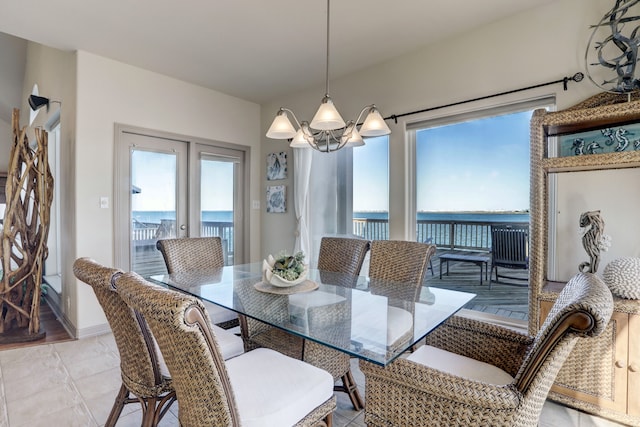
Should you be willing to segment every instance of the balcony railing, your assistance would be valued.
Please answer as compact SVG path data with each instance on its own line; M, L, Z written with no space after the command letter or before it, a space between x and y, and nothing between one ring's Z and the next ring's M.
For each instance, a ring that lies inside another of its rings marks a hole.
M429 241L440 248L453 250L458 249L481 251L489 251L491 247L491 222L432 220L417 220L416 241L423 242ZM353 219L353 234L369 240L383 240L388 239L389 233L387 219ZM515 224L529 224L519 222Z
M160 224L156 223L149 223L136 221L132 230L132 241L134 248L141 248L148 247L155 248L156 241L163 238L175 237L175 220L162 220ZM203 221L201 227L201 237L210 237L219 236L222 240L223 250L226 262L229 265L233 264L233 259L234 249L233 245L234 239L233 226L233 222L209 221Z
M418 220L416 241L423 242L429 241L442 249L459 249L481 251L489 251L491 247L491 222L432 220ZM175 220L163 220L161 224L137 222L132 231L132 240L135 248L148 246L155 247L156 240L175 235ZM233 264L234 244L233 222L203 221L201 231L202 237L221 236L226 263ZM387 240L389 236L388 219L361 219L353 219L353 234L369 240ZM528 224L518 222L516 224Z

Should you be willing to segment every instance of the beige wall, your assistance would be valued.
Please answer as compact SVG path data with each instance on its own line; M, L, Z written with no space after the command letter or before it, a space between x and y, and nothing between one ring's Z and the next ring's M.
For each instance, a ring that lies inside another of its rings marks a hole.
M331 96L345 118L354 118L364 105L375 102L386 116L438 106L560 79L584 70L583 60L585 47L590 34L589 25L597 23L608 7L597 0L566 0L553 3L440 42L421 50L343 78L331 79ZM570 91L564 92L561 84L425 114L406 117L397 124L387 121L393 131L390 137L390 233L393 239L410 239L410 224L414 215L410 204L412 189L409 172L413 166L413 161L405 135L405 125L410 122L503 103L513 100L530 98L555 93L559 110L600 91L586 79L582 83L570 85ZM300 120L310 120L323 95L323 86L281 98L262 107L263 153L285 149L287 143L267 139L264 134L279 106L286 106L294 110ZM262 254L275 252L292 246L295 218L291 210L284 216L263 213L262 242ZM323 64L322 52L318 52L318 66ZM311 197L311 210L315 209Z
M30 109L27 100L32 91L34 84L38 84L40 95L62 103L52 103L49 110L41 108L32 126L44 126L56 111L60 110L60 153L63 166L60 172L60 177L54 184L61 189L60 209L63 213L61 217L61 231L62 253L58 255L62 258L63 268L63 279L72 275L71 266L73 253L74 219L69 213L73 211L73 149L75 141L75 121L76 113L75 78L76 62L74 53L51 48L37 43L29 42L27 48L26 63L22 93L21 118L21 126L28 126ZM63 286L61 298L65 299L73 295L74 290ZM74 313L67 311L60 313L68 324L68 318L75 319Z
M12 110L15 108L21 108L22 96L22 84L25 72L27 49L27 41L4 33L0 33L0 53L1 57L0 62L0 172L6 172L8 167L10 151L13 143L11 123L12 117Z
M66 243L74 246L74 257L91 257L106 265L114 265L113 209L99 209L99 198L106 195L113 201L114 139L114 123L121 123L156 130L251 146L258 154L260 141L259 134L260 105L255 104L85 52L77 52L77 116L75 158L75 210L71 214L76 218L75 239ZM102 312L89 287L68 276L64 286L75 290L71 295L71 317L79 336L92 333L105 322ZM259 237L260 226L257 211L251 211L250 232ZM252 174L249 192L252 199L257 198L258 174ZM251 251L251 258L256 261L258 257L255 243ZM251 170L259 170L258 164L251 164ZM259 156L251 157L255 163Z

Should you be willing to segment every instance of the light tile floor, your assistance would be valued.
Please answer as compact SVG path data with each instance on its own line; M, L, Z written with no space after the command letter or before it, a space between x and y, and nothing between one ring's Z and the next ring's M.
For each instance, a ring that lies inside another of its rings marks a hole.
M120 385L119 358L113 335L107 334L86 339L0 351L0 427L78 426L87 427L103 426ZM614 427L620 424L579 412L551 402L546 402L540 421L540 427ZM354 410L347 396L343 393L337 393L338 407L334 415L334 427L365 427L363 413ZM141 415L140 408L133 404L126 406L118 422L117 427L136 427L140 425ZM175 404L161 422L161 427L178 427L177 406ZM364 397L364 379L356 360L352 360L353 375Z

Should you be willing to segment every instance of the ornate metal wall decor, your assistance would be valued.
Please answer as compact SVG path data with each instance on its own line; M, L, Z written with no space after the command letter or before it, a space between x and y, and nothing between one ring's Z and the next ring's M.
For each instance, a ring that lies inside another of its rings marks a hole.
M620 126L610 125L587 131L568 134L558 136L558 156L562 157L595 154L634 151L640 150L640 122L635 122Z
M640 0L616 0L615 5L610 11L606 13L598 24L593 26L593 30L588 43L585 56L586 72L591 81L599 87L607 91L618 93L628 93L640 89L640 81L635 77L638 58L638 48L640 44L640 6L631 10Z

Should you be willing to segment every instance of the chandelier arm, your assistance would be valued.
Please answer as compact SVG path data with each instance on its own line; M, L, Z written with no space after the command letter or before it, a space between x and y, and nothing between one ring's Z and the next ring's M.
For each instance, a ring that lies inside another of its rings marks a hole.
M282 111L286 113L289 113L293 118L295 122L299 129L302 128L302 127L295 114L292 110L285 107L280 107L280 111Z
M355 122L356 127L359 123L360 123L364 113L366 111L370 112L374 107L375 109L375 104L371 104L364 107L359 114Z

